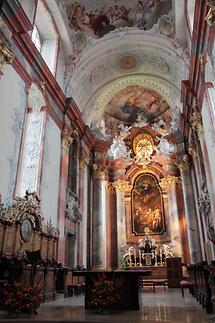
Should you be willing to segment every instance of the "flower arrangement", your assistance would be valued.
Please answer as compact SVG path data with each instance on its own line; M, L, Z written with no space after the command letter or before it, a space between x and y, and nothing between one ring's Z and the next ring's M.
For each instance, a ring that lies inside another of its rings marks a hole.
M1 303L0 305L1 309L15 316L19 316L21 314L31 315L32 314L36 314L36 310L40 305L41 301L41 297L39 295L41 290L37 287L24 287L20 285L22 284L15 282L9 282L11 283L6 283L0 291L0 295Z
M91 291L91 303L92 307L96 309L99 312L109 312L117 308L117 306L121 304L122 300L122 291L123 281L119 279L112 279L108 278L106 274L102 272L102 274L98 279L93 281L93 287Z

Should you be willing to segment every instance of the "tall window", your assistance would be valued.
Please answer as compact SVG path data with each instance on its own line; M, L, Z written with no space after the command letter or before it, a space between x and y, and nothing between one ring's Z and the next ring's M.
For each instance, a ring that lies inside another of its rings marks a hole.
M33 31L32 34L32 40L44 60L52 73L53 74L55 73L57 56L58 44L58 34L53 20L45 4L42 0L38 0L37 8L36 13Z
M194 18L195 4L195 0L187 0L187 11L190 27L190 31L192 34L193 28Z
M36 47L39 52L41 51L42 43L42 41L38 30L36 26L36 24L33 29L32 36L32 40Z
M68 189L74 193L75 194L77 194L77 142L75 141L70 145L69 152L69 162L68 179Z

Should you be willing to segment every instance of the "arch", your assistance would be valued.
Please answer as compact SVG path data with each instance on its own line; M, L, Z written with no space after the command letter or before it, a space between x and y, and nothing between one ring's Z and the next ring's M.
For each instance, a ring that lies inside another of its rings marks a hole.
M161 181L159 180L165 176L164 172L162 168L159 164L155 163L153 163L143 168L137 165L130 167L126 173L127 180L133 185L134 185L135 179L140 175L146 173L150 173L154 176L155 176L158 182Z
M140 75L133 75L131 76L127 76L116 80L105 86L96 93L94 95L89 101L83 112L83 119L87 125L91 125L92 120L98 120L102 115L106 106L117 93L122 90L129 86L133 86L140 85L155 91L163 97L167 102L170 106L170 111L172 118L177 122L179 122L180 106L181 106L180 99L180 94L179 89L172 85L168 82L162 79L157 78L152 76ZM91 107L94 106L94 109Z

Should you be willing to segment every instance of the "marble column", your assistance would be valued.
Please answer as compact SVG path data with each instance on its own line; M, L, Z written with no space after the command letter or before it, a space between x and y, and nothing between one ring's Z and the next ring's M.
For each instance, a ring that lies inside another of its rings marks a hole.
M191 178L190 164L189 159L187 155L185 155L182 160L178 161L178 166L180 170L181 174L183 194L184 200L185 209L186 223L187 233L189 244L190 259L191 263L195 263L201 261L201 250L199 233L198 226L194 196Z
M92 255L92 259L91 263L92 269L105 269L106 265L106 235L105 212L105 176L106 170L104 166L102 165L93 164L93 182L92 195L93 193L92 200Z
M112 269L116 269L118 265L117 248L117 220L116 197L116 193L115 189L112 184L113 183L107 182L106 185L106 256L106 261L107 269L112 270Z
M177 195L176 197L177 192L176 188L178 181L179 183L179 178L174 176L167 175L165 178L161 179L160 185L163 191L166 191L168 196L168 202L169 218L170 232L172 247L173 245L172 251L176 256L181 257L183 256L182 252L181 231L180 232L179 215L177 201Z
M116 200L117 220L117 239L118 263L118 267L120 267L122 258L125 251L124 252L124 248L126 245L126 232L125 203L125 193L129 184L127 181L122 180L118 180L112 184L115 187L116 191Z
M79 227L78 254L78 265L80 266L84 266L86 269L87 263L87 253L86 249L87 243L87 204L87 191L88 187L87 182L87 167L89 163L89 158L88 160L87 156L82 153L82 156L79 163L79 194L80 210L82 217L82 221L81 219Z
M61 141L61 150L60 171L60 178L59 191L58 212L58 217L57 221L58 223L58 227L60 234L58 242L57 262L64 264L65 260L65 236L64 232L65 226L65 212L66 206L67 200L66 202L67 190L68 173L69 153L69 147L73 140L69 131L66 127L62 132Z

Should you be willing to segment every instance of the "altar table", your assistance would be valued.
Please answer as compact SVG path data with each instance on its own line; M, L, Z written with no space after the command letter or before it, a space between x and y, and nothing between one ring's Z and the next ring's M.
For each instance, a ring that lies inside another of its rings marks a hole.
M91 309L95 309L95 307L91 302L91 291L95 286L95 281L99 279L104 272L108 280L119 280L123 282L122 293L122 302L117 306L117 310L139 310L139 276L146 276L150 275L151 271L149 270L117 270L115 271L104 271L106 272L98 271L91 271L77 272L79 271L74 272L74 275L85 275L85 309L87 310Z

